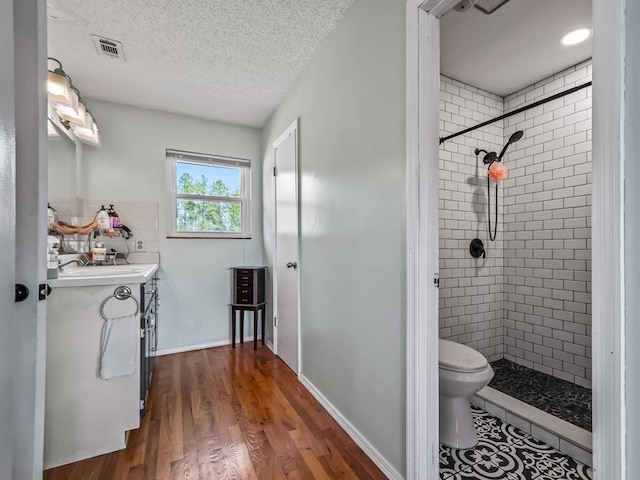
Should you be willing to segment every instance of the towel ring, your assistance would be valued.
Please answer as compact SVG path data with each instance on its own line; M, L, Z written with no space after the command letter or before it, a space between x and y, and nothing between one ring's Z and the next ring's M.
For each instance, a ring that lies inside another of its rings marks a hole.
M133 296L130 288L126 286L120 286L115 289L113 294L104 299L101 304L99 310L100 314L105 321L109 320L104 313L104 308L106 304L110 299L114 298L118 300L125 300L130 298L134 300L136 304L136 309L134 315L138 315L140 308L139 302L137 298Z

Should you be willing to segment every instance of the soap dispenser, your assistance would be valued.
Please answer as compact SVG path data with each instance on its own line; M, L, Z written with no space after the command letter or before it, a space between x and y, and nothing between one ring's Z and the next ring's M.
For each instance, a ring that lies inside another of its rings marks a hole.
M111 229L111 218L109 215L103 204L99 210L96 215L95 220L97 224L97 228L101 233L105 233Z
M109 216L110 216L111 228L115 229L120 227L120 221L118 213L115 211L114 206L113 204L110 204L110 208L108 212Z

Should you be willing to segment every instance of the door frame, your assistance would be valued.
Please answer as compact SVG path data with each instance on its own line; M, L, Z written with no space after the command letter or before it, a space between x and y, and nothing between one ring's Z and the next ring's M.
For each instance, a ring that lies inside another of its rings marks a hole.
M439 230L438 225L438 181L439 159L438 153L439 91L439 20L421 9L424 0L407 0L406 88L406 157L407 222L406 227L407 309L406 340L407 383L406 402L406 479L439 478L439 449L438 392L438 353L437 347L438 331L438 290L434 284L438 269Z
M595 476L599 480L624 480L635 471L629 466L638 461L625 453L637 451L640 432L634 408L625 409L626 405L637 405L640 400L640 382L632 383L630 372L625 372L625 358L638 358L638 353L625 351L625 345L640 344L640 329L626 327L640 317L640 306L625 304L625 286L640 285L640 271L632 263L634 257L625 251L625 237L630 240L640 233L638 222L628 222L631 231L625 231L625 173L628 182L639 179L631 160L625 165L625 153L638 152L637 139L625 138L625 127L631 133L631 119L640 117L640 107L625 95L625 81L630 72L638 78L638 56L630 57L625 50L630 43L625 35L633 36L632 18L625 18L626 0L593 0L594 46L593 50L594 110L592 257L592 319L594 416L593 455ZM438 211L437 207L439 78L439 18L458 0L407 0L406 62L407 100L407 227L407 442L407 480L438 477L438 399L437 352L438 324L437 291L432 284L438 265Z
M294 134L295 144L295 153L294 170L297 217L298 217L297 240L298 249L297 286L297 324L298 322L297 341L298 371L295 372L298 377L302 371L301 317L301 275L300 254L301 250L300 219L300 196L299 173L299 120L297 117L272 144L272 148L274 159L273 192L273 246L272 250L273 266L272 279L273 319L273 351L277 356L278 352L277 315L277 268L278 254L277 249L278 245L277 238L277 187L276 183L277 177L277 162L276 149L290 134Z

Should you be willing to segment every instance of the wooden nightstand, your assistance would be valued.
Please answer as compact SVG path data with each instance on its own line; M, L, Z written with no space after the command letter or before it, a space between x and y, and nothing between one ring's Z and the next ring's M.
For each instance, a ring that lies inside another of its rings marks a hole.
M231 315L232 337L232 347L235 348L236 340L236 312L240 311L240 336L239 343L243 343L244 335L244 312L248 310L253 312L254 327L254 349L257 349L258 327L258 322L259 312L262 311L262 343L264 346L265 330L266 296L266 267L242 266L240 267L232 267L232 292Z

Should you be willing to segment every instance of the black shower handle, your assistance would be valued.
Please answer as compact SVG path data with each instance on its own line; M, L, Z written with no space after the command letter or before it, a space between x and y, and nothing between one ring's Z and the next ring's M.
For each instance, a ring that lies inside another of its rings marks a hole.
M471 241L469 249L470 253L474 258L478 258L482 255L483 258L486 258L486 253L483 242L478 238L476 238Z

